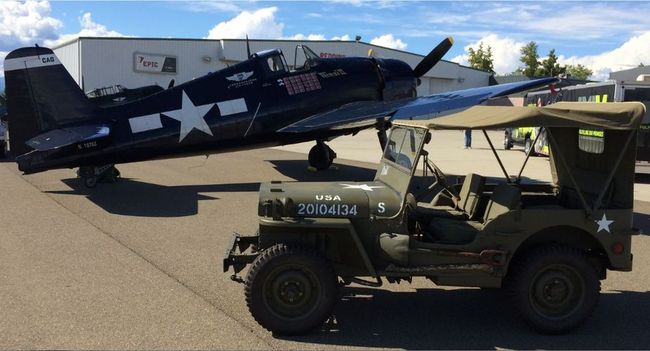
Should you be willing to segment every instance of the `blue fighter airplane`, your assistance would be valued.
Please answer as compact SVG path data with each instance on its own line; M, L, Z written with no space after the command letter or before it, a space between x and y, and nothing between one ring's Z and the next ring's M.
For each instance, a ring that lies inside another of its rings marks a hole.
M436 114L481 103L489 99L549 84L557 80L550 78L442 93L420 97L415 96L419 79L437 63L451 47L453 40L447 37L438 45L414 68L400 60L369 57L321 58L306 46L299 45L306 58L304 65L290 69L281 51L277 49L250 54L247 60L224 69L124 104L101 107L89 100L50 49L36 46L17 49L7 55L4 64L11 150L21 171L31 173L61 168L80 168L78 173L91 188L100 180L113 180L120 174L113 165L144 160L208 154L312 141L317 143L309 152L309 164L319 170L328 169L336 155L324 142L339 136L356 133L365 128L377 128L380 144L385 145L385 131L391 120Z

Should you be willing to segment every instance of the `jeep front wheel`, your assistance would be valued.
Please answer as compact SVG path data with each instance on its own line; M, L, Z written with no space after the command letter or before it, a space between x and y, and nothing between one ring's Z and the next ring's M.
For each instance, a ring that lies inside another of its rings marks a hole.
M600 290L600 283L595 270L583 252L572 248L559 246L552 246L538 249L530 253L521 261L513 263L512 280L509 286L513 301L520 314L533 329L547 334L558 334L567 332L583 324L593 311L598 302Z
M321 326L331 314L338 296L336 275L326 260L311 249L299 246L293 246L282 244L277 244L265 250L254 261L245 281L245 291L248 308L255 320L266 329L275 333L287 335L303 334Z

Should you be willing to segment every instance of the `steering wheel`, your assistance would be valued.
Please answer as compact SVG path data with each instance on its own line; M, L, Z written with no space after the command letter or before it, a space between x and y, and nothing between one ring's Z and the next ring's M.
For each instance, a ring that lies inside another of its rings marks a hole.
M436 187L436 185L440 185L443 189L442 191L454 201L454 203L459 199L458 195L451 189L443 172L432 162L428 162L427 164L430 168L436 179L434 183L431 184L428 189L430 190Z

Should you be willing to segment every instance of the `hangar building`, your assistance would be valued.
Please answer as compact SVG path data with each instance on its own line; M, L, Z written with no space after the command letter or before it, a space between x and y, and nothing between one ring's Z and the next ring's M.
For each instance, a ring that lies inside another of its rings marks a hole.
M129 38L81 37L53 48L59 58L79 85L87 92L94 89L119 84L128 88L133 88L155 84L166 87L172 79L179 84L247 59L246 41L238 39L225 39L221 40L203 39ZM304 44L322 57L338 57L367 56L370 49L375 57L400 59L415 67L424 56L382 47L358 41L309 41L287 40L250 40L251 53L269 49L278 48L282 50L289 65L293 65L297 44ZM490 73L460 65L449 61L441 61L422 77L422 83L418 88L418 95L426 95L434 93L489 85Z

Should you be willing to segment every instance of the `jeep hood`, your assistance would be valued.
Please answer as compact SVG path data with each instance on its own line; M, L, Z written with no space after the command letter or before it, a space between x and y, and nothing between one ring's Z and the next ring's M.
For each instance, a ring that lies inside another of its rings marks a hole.
M371 215L385 217L391 217L398 214L403 201L398 193L381 181L359 182L279 182L261 183L258 210L258 216L278 218L285 217L319 217L342 218L367 218Z

